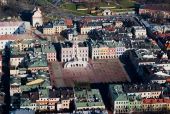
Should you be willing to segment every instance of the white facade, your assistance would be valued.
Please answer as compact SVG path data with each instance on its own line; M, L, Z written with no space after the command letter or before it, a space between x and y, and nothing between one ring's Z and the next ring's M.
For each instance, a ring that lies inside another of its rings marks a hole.
M140 96L142 98L159 98L160 94L161 96L161 91L155 91L151 90L150 92L139 92L127 93L128 97L130 95Z
M112 14L111 10L107 9L103 11L103 15L105 16L109 16L112 15Z
M78 37L73 35L72 33L69 33L68 36L67 36L69 41L74 41L78 40Z
M33 27L42 26L43 24L42 13L39 8L34 8L33 13L34 11L32 18L32 25Z
M28 30L30 30L30 23L28 22L21 21L17 21L15 22L12 21L8 22L0 22L0 35L5 35L18 34L22 34L26 32Z
M103 27L101 26L85 26L81 27L81 32L80 30L81 34L86 34L90 31L94 29L101 29Z
M135 34L136 38L140 38L147 37L147 33L145 28L141 26L135 26L133 27L134 31L134 36Z
M126 50L126 48L122 46L123 47L117 47L115 48L116 56L117 57L121 56Z
M13 66L17 66L23 61L24 57L23 56L19 56L17 57L11 57L10 60L10 65Z
M62 47L61 50L61 61L63 62L67 62L75 58L77 58L79 61L81 59L83 61L88 61L89 54L88 53L88 47L80 47L78 44L78 42L74 42L72 46L73 47Z

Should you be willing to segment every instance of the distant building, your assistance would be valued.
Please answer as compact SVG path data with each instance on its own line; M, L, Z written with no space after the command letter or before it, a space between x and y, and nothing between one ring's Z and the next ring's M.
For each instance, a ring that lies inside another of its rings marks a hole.
M38 7L36 7L35 9L34 7L32 18L32 25L33 27L42 26L43 24L43 22L42 13Z
M29 22L21 21L8 21L10 22L3 21L5 22L0 22L0 35L6 35L19 34L23 34L30 30L31 28L30 27L30 23Z
M77 111L81 110L84 111L82 110L97 109L105 109L105 105L104 104L101 96L99 90L95 89L87 90L89 89L84 89L80 90L75 90L75 102L76 110L79 110Z
M67 25L68 27L72 26L71 22L69 22L69 20L66 21L62 19L60 20L56 20L53 22L48 23L44 25L43 26L43 34L53 35L57 33L61 33L62 31L67 29Z
M11 55L10 60L10 65L13 66L17 67L24 59L25 54L23 55Z
M170 11L169 7L165 6L166 7L162 6L153 4L150 4L142 6L139 10L139 14L142 15L143 14L148 15L154 18L162 18L169 19L170 17Z
M70 61L75 58L77 58L79 60L84 61L88 61L88 56L89 58L88 53L88 47L86 43L84 42L80 42L76 41L72 43L70 42L66 42L61 44L61 60L62 62L66 62Z
M133 26L132 31L132 32L135 36L137 38L146 38L147 37L147 33L145 28L141 26Z
M102 23L100 22L87 22L89 23L84 23L80 28L80 33L83 34L89 34L87 33L94 29L101 29L102 27Z
M105 16L109 16L112 15L112 11L108 9L105 9L103 12L104 17Z
M161 94L161 90L162 90L161 86L158 84L151 84L149 85L133 85L130 87L127 85L121 86L123 85L111 85L110 88L110 95L112 103L113 109L114 109L113 112L118 114L121 113L139 112L156 111L160 111L158 110L163 108L162 107L161 105L157 105L158 103L156 102L149 102L151 99L155 99L153 100L158 101ZM154 107L147 107L150 103L153 105L154 103ZM147 101L148 99L148 102L145 102Z

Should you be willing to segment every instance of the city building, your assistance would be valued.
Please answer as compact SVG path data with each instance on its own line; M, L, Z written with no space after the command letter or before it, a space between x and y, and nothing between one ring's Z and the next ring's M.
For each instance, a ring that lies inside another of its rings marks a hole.
M108 9L105 9L103 12L103 16L108 16L112 15L112 11Z
M30 30L31 30L30 25L30 23L25 21L5 21L3 22L4 21L0 22L0 35L6 35L19 34L23 34Z
M41 11L38 7L35 7L33 11L32 20L32 25L33 27L42 26L43 24L42 12Z
M95 89L87 90L89 89L76 90L75 88L75 102L76 110L85 110L89 109L87 110L92 109L105 109L105 106L102 100L99 90Z
M72 23L70 22L67 21L69 20L59 19L61 20L56 20L52 22L50 22L46 24L43 25L43 34L53 35L59 33L59 35L62 31L67 29L67 26L70 27L72 26Z
M81 61L88 61L89 56L88 51L88 47L86 42L82 42L76 41L72 43L71 42L67 42L61 43L61 62L67 62L73 60L75 58Z
M141 26L133 26L132 30L133 36L134 34L136 38L146 38L147 37L147 33L145 28Z
M147 4L145 5L141 7L140 6L139 13L141 15L147 15L151 16L155 18L161 18L159 17L163 18L168 19L170 18L170 11L168 7L167 9L167 6L160 7L159 5L153 4Z
M101 29L102 27L102 23L100 22L87 22L89 23L84 23L80 28L80 33L83 34L89 34L87 33L94 29Z

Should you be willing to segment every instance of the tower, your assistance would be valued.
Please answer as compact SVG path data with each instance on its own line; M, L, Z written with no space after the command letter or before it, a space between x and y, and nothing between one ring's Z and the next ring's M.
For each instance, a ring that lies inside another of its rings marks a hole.
M33 11L32 20L32 25L33 27L42 26L43 25L42 14L42 13L38 7L35 7Z

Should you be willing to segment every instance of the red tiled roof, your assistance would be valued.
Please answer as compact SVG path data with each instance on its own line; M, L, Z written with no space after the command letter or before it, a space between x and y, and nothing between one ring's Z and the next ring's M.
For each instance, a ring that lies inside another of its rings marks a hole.
M82 82L97 83L101 83L118 82L125 82L130 81L130 79L124 69L123 66L118 59L115 59L111 60L101 60L93 61L85 68L63 68L62 64L61 63L58 69L61 69L61 74L56 74L57 76L61 75L60 79L58 77L58 80L61 80L64 82L65 86L69 87L74 85L75 82ZM51 71L54 72L56 71Z
M72 20L70 19L66 19L65 22L67 26L72 26L73 24Z
M170 12L170 7L165 5L163 6L162 6L158 4L157 5L155 4L148 4L146 5L142 8L140 9L145 9L159 11L157 10L162 11L166 11Z
M0 35L0 40L15 40L26 39L30 39L32 36L28 34L22 34L18 35Z
M143 104L151 104L164 103L170 103L170 99L143 99Z

